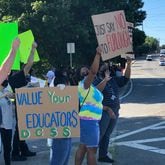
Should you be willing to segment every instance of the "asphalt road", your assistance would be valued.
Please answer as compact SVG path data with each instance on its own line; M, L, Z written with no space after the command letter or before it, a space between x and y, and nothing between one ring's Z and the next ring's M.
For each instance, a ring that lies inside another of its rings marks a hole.
M147 61L142 59L135 62L132 67L132 89L122 101L120 113L120 117L116 128L111 139L111 152L115 160L115 165L165 165L165 66L159 66L157 57L152 61Z
M129 91L122 100L119 120L115 130L114 130L110 145L110 151L115 161L114 165L165 165L165 100L165 66L159 66L157 58L152 61L147 61L142 59L140 60L136 60L132 67L132 80L131 87ZM42 165L48 164L49 160L49 149L46 144L46 139L42 140L31 140L27 141L32 151L37 151L37 156L30 158L25 162L12 162L13 165L31 165L39 163ZM75 151L78 146L74 144L72 148L72 152L69 165L73 165L74 161ZM2 154L0 154L0 165L3 164ZM82 163L85 165L86 162ZM101 163L97 164L101 165Z

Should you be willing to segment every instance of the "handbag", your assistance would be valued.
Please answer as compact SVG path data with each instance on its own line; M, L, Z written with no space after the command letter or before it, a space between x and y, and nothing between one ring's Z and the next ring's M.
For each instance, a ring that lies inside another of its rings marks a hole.
M90 86L88 90L88 91L82 103L81 102L81 106L79 101L79 112L84 103L89 93L90 89Z

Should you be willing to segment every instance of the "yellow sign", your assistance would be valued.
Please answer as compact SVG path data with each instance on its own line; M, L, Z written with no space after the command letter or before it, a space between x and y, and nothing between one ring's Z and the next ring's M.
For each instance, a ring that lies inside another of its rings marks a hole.
M29 30L25 32L18 35L19 38L21 42L19 49L20 55L20 61L23 63L27 63L28 58L31 50L32 44L34 42L34 38L33 34L31 30ZM40 60L39 57L37 50L36 49L34 56L34 61L36 62Z

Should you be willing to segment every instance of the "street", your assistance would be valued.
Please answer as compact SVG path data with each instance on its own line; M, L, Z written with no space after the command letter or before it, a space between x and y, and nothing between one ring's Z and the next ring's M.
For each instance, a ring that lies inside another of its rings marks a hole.
M147 61L142 59L135 62L132 67L132 89L122 101L120 113L120 117L116 128L113 134L113 138L111 138L112 154L116 160L114 164L117 165L164 165L165 159L165 111L165 67L158 64L158 59L155 57L153 61Z
M120 117L117 124L116 128L113 133L111 140L110 147L110 151L115 161L114 165L164 165L165 159L165 107L165 66L159 66L157 57L152 61L147 61L143 59L135 61L132 66L131 86L127 93L122 97L121 104ZM46 144L46 139L41 140L31 140L27 141L31 150L36 151L38 156L29 158L24 162L12 162L13 165L32 165L37 163L42 162L41 165L47 165L49 161L49 149ZM78 143L73 140L72 152L70 158L69 165L74 165L74 158ZM3 164L2 154L0 154L0 164ZM105 165L108 163L98 163L98 165ZM82 164L85 165L86 161Z

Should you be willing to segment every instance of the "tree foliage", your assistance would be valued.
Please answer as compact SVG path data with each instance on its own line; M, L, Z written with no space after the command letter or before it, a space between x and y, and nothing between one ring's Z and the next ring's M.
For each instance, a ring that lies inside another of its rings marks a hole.
M73 56L73 64L76 65L85 64L89 64L93 58L93 53L94 55L97 43L95 34L91 19L91 15L96 14L118 10L124 10L126 15L126 19L131 22L136 26L142 23L146 16L145 11L142 11L143 4L142 0L76 0L15 0L0 0L0 18L2 22L19 21L19 31L22 32L30 29L33 31L35 38L39 45L38 50L41 58L46 59L51 65L56 66L69 65L69 55L67 54L66 47L67 42L75 42L76 46L76 52ZM134 40L135 44L134 45L135 47L142 43L140 40L143 36L136 35L135 31L136 40Z
M147 36L145 39L145 45L146 43L149 47L149 53L152 53L156 51L159 47L159 42L156 38Z

